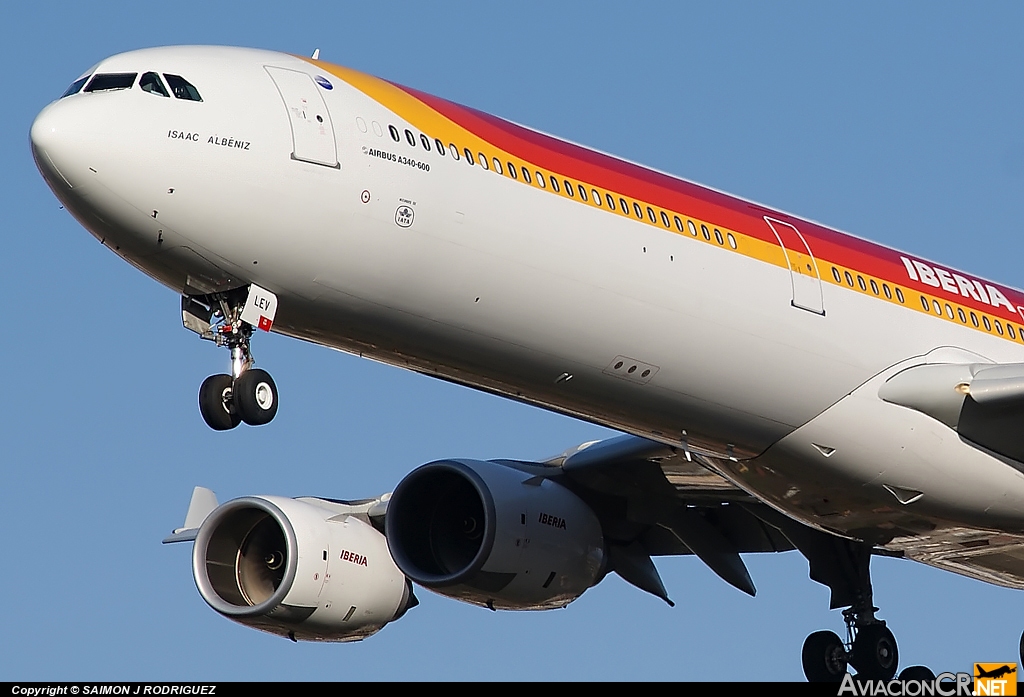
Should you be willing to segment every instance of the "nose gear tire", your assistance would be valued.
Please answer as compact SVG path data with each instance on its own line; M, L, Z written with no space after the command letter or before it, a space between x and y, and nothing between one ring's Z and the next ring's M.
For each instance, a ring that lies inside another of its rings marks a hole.
M242 421L253 426L263 425L270 422L277 413L278 405L278 396L276 386L269 373L260 369L249 369L234 381L233 392L233 401Z
M221 431L233 429L241 422L241 417L233 402L232 376L224 374L209 376L202 384L199 391L199 406L202 417L208 426L214 430Z

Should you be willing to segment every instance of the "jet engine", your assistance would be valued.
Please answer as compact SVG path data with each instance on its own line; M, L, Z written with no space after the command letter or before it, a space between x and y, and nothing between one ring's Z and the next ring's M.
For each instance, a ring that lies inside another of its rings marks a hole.
M422 465L401 481L389 501L385 527L388 544L396 564L411 580L444 596L495 609L525 610L564 607L604 576L605 548L601 525L591 508L568 489L544 476L498 462L466 460L445 460Z
M355 641L372 635L416 604L409 582L391 559L384 536L366 521L345 512L344 506L317 499L293 499L270 496L238 498L213 509L198 529L193 550L193 574L200 594L215 611L242 624L296 640L323 641Z

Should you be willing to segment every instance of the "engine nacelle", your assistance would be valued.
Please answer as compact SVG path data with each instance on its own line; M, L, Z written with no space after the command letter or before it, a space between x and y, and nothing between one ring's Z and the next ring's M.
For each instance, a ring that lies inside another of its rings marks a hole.
M324 641L357 641L373 634L389 622L401 616L415 602L409 582L393 562L384 536L366 522L316 503L317 499L303 500L278 497L244 497L226 503L213 510L200 527L193 548L193 574L201 596L216 612L245 625L297 640Z
M464 460L444 460L423 465L404 478L390 498L386 520L386 534L391 553L399 568L413 581L440 594L494 609L550 609L567 605L600 579L604 568L604 541L600 523L588 505L560 484L495 462Z

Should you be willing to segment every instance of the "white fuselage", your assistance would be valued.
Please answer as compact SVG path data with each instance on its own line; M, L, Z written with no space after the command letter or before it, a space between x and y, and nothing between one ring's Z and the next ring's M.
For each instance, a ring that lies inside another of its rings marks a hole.
M172 72L186 77L203 93L202 103L162 97L136 89L73 95L47 106L32 130L37 161L52 188L83 225L119 255L177 292L202 293L256 282L279 296L276 331L508 396L692 451L742 487L781 510L815 525L884 543L899 531L954 524L1024 533L1024 474L1008 462L962 441L952 429L919 412L879 400L877 386L900 367L927 362L1024 362L1024 345L831 283L820 284L824 315L794 306L791 272L698 237L624 218L422 148L412 150L389 136L388 125L420 132L392 110L342 79L328 76L333 87L322 90L336 147L337 167L297 159L287 103L266 66L323 76L317 65L297 57L254 50L188 47L136 51L106 59L95 72ZM887 486L924 494L911 504L901 503Z

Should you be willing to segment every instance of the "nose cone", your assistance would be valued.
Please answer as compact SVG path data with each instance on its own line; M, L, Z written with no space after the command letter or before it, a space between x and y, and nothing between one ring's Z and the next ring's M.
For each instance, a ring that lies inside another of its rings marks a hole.
M68 130L72 122L69 113L68 104L59 101L51 104L42 110L33 123L30 132L31 147L37 167L51 188L59 196L62 190L72 190L73 185L66 175L66 171L72 166L74 143L74 135Z

